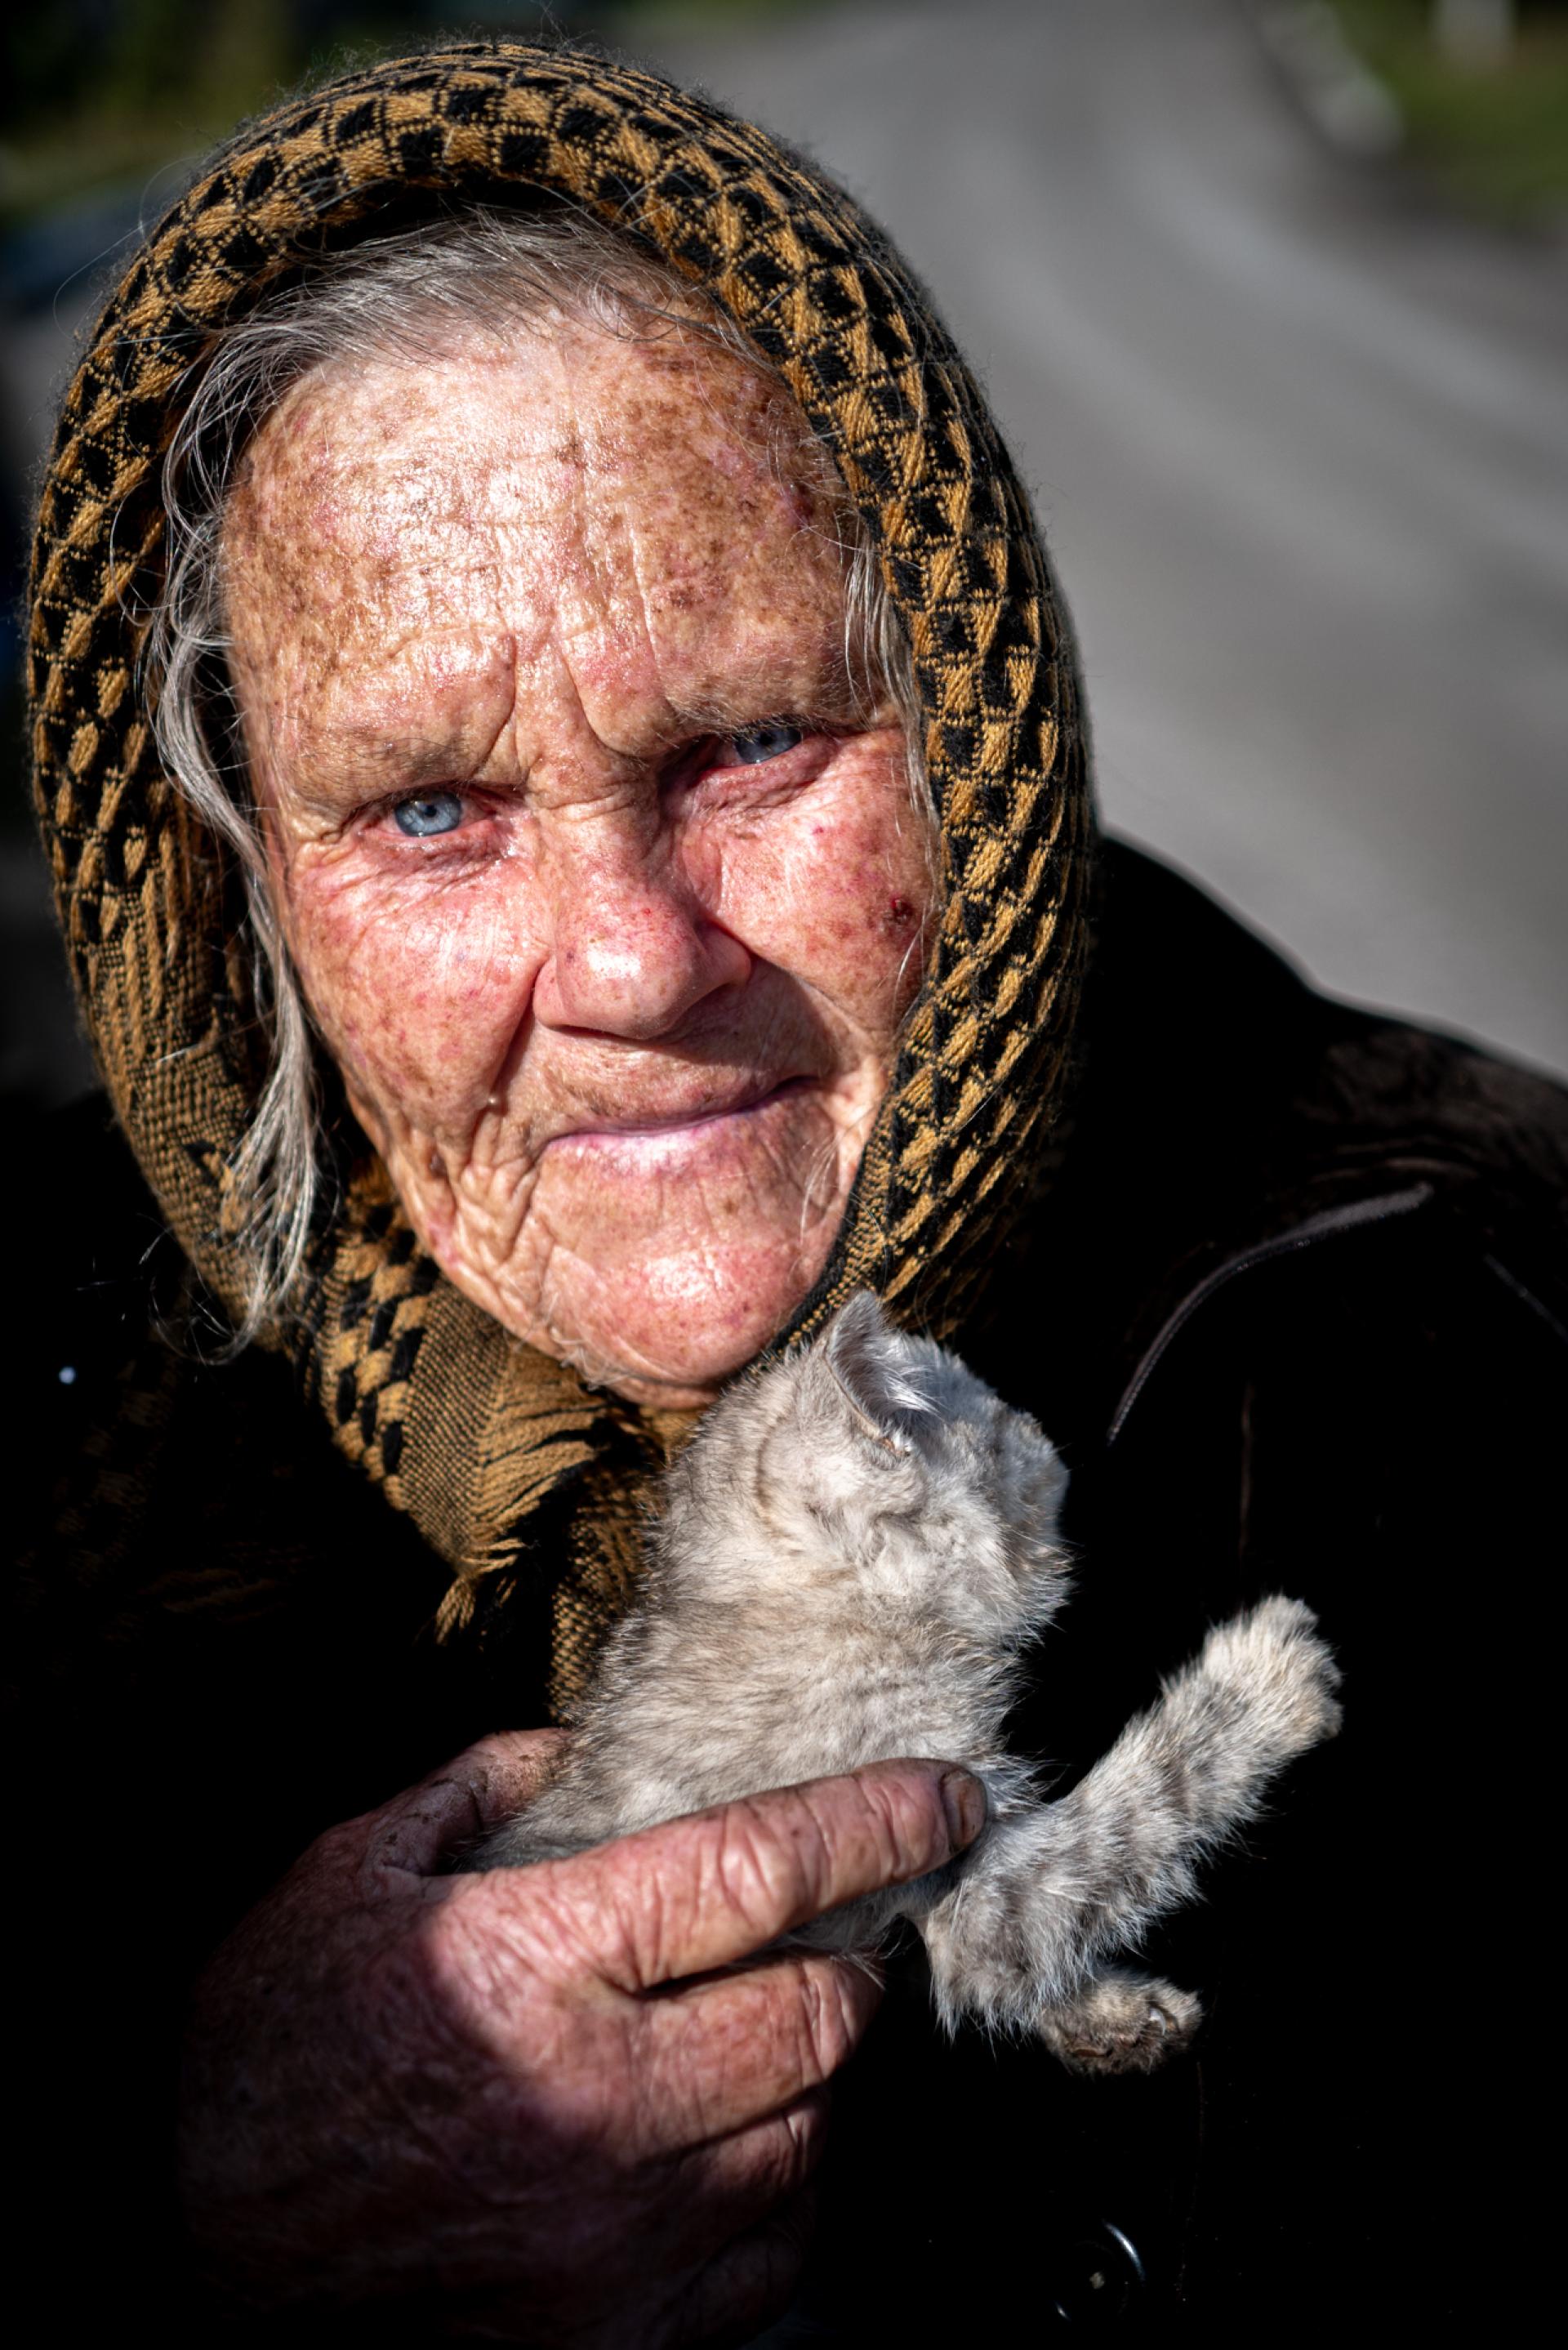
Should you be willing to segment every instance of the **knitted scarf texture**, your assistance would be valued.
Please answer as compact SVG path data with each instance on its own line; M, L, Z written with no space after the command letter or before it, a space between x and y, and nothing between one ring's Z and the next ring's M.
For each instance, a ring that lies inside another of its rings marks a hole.
M925 762L941 819L943 898L924 981L826 1272L779 1343L808 1337L857 1286L873 1287L908 1324L951 1336L973 1305L1002 1232L1033 1193L1060 1121L1084 962L1093 821L1071 635L1031 513L974 380L886 237L825 176L762 131L645 72L580 51L502 42L456 46L357 71L244 127L148 238L107 306L66 400L40 510L34 567L30 683L36 800L80 1000L111 1102L167 1221L212 1298L237 1313L244 1284L232 1170L262 1079L249 964L234 949L238 877L158 767L139 663L140 635L164 556L160 466L181 412L222 332L280 280L412 205L496 202L527 190L577 206L650 249L716 300L788 384L877 537L887 584L909 635L926 721ZM523 1574L554 1578L554 1702L565 1711L635 1574L639 1508L677 1422L623 1404L509 1336L451 1286L421 1247L369 1144L315 1236L299 1313L260 1342L286 1352L336 1443L453 1569L441 1628L453 1637ZM567 1555L540 1556L535 1538L547 1503Z

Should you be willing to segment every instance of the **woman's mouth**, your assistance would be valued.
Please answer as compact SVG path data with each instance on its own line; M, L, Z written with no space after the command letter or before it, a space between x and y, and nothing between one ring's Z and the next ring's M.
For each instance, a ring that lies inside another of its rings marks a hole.
M550 1140L546 1153L588 1157L601 1172L607 1173L618 1166L628 1171L653 1172L676 1161L727 1150L815 1087L816 1080L802 1074L782 1079L735 1086L726 1097L639 1115L623 1110L582 1125Z

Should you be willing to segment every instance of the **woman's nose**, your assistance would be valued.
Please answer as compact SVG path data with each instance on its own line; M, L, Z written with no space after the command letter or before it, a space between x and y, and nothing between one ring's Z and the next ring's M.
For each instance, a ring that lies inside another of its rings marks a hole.
M534 1014L546 1024L648 1042L670 1034L697 1004L720 989L742 984L753 960L742 943L708 916L680 872L663 870L634 853L577 861L552 876L551 943L534 986Z

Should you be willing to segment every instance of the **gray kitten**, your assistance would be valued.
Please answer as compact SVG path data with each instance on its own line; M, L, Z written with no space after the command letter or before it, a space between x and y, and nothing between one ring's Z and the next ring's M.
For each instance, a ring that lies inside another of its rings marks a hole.
M815 1344L729 1389L672 1470L640 1598L611 1634L562 1760L544 1790L467 1857L471 1868L555 1858L721 1801L898 1756L929 1755L965 1763L986 1785L990 1816L978 1842L956 1865L833 1911L791 1940L847 1950L874 1949L896 1918L910 1918L925 1939L940 2017L1036 2033L1075 2070L1145 2071L1190 2037L1201 2012L1193 1995L1116 1967L1157 1918L1190 1897L1200 1856L1258 1812L1265 1785L1282 1766L1338 1727L1337 1670L1304 1605L1276 1596L1220 1627L1069 1795L1045 1801L1030 1765L1003 1749L1001 1725L1019 1688L1023 1646L1051 1623L1067 1595L1068 1565L1054 1538L1066 1474L1043 1433L935 1343L903 1335L862 1292Z

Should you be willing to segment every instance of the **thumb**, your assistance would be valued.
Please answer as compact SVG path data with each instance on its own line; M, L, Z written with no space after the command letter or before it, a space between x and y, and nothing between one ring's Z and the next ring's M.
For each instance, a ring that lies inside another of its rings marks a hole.
M554 1872L558 1894L570 1893L577 1916L594 1918L595 1958L602 1978L630 1992L719 1969L750 1957L792 1929L848 1901L940 1868L974 1839L985 1819L985 1794L981 1783L963 1769L936 1762L901 1760L743 1799L632 1835L567 1861L543 1864L535 1877Z
M537 1789L567 1736L561 1729L498 1733L484 1738L384 1809L365 1855L371 1867L430 1876L466 1844L524 1805Z

